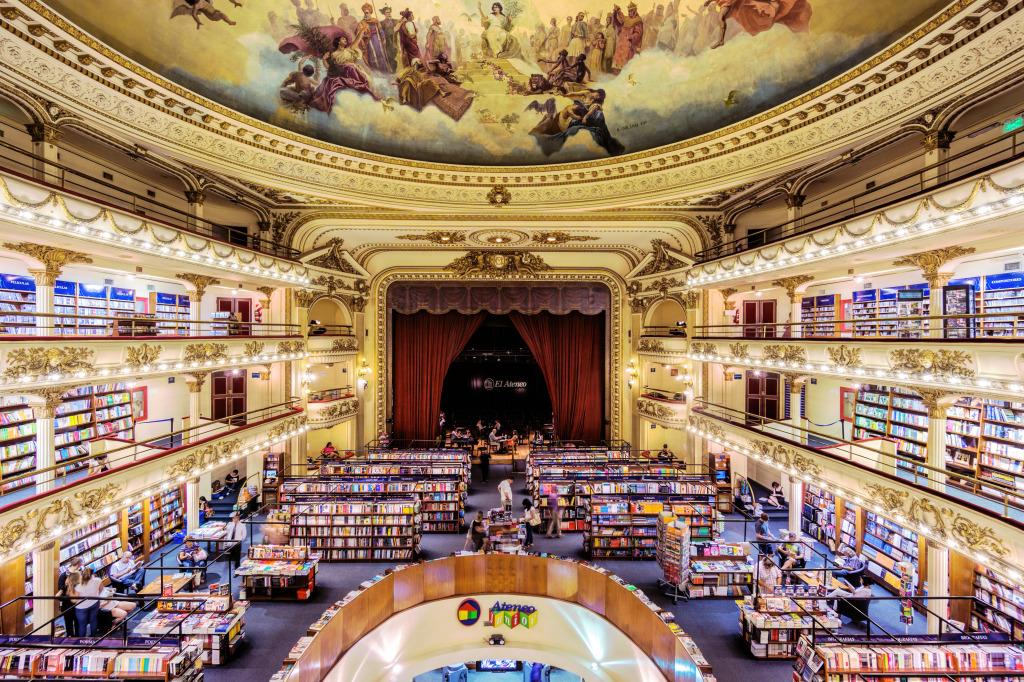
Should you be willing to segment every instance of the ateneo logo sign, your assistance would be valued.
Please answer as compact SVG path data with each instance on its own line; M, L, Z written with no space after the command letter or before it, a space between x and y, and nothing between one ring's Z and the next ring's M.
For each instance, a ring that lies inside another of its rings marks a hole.
M527 381L495 380L490 378L486 378L483 383L485 390L491 390L496 388L501 389L501 388L514 389L523 388L524 390L527 386Z
M511 629L519 626L530 628L537 624L537 611L535 607L531 606L502 603L496 603L490 608L488 624L496 627L504 625Z
M457 617L460 623L466 626L471 626L477 623L480 617L480 607L478 602L473 599L466 599L457 607Z

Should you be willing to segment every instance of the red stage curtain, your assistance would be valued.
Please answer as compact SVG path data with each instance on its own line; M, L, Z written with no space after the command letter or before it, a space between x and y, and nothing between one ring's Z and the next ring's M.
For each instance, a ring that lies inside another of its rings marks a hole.
M426 312L419 312L411 315L394 314L393 326L394 408L394 434L396 439L434 440L439 430L438 420L443 382L451 363L458 355L488 314L465 315L455 312L437 315Z
M556 434L560 440L598 439L602 437L603 415L604 333L604 315L585 315L575 312L558 316L543 312L527 315L511 311L508 316L525 341L541 368L551 400L554 413Z

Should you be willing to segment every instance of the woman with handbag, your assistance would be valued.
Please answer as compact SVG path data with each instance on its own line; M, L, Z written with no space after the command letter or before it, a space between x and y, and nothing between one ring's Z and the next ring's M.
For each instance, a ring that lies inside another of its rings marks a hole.
M541 524L541 520L540 515L529 498L524 498L522 503L525 510L523 519L526 530L526 536L524 548L529 548L533 546L533 529Z

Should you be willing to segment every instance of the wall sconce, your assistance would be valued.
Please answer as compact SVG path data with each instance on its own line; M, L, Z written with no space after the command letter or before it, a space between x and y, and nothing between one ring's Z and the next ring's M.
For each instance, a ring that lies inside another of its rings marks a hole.
M632 389L639 375L639 371L632 360L626 370L628 387Z
M365 389L368 385L368 377L373 371L364 358L360 359L361 364L357 371L358 379L360 388Z
M303 389L304 394L309 394L310 392L309 384L314 380L316 375L311 371L307 371L300 376L300 382Z

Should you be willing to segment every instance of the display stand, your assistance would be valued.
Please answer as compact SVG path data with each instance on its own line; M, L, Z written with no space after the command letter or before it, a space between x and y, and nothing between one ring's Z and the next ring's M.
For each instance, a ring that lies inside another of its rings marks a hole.
M747 598L740 602L740 622L744 640L749 644L751 653L755 658L784 659L797 657L797 644L801 636L810 633L812 628L838 631L842 624L837 613L827 607L825 600L816 595L792 598L788 596Z
M663 586L665 593L672 598L674 604L678 602L679 597L685 597L685 589L690 577L689 563L690 545L689 525L671 513L663 512L658 518L658 531L657 560L663 571L663 576L658 583Z
M490 510L487 516L487 535L492 551L512 554L519 553L522 549L520 534L521 525L519 521L512 513L497 508Z
M171 598L158 599L156 610L142 619L133 631L136 635L165 636L178 634L202 643L202 662L208 665L219 665L225 663L237 650L244 637L244 616L249 604L244 601L233 601L226 585L211 587L211 594L179 594Z
M236 576L242 577L242 590L248 600L305 600L310 598L316 586L316 575L318 568L319 557L310 553L307 547L267 545L254 545L249 548L248 557L235 571Z
M750 561L750 543L693 542L691 546L689 559L690 563L690 577L687 586L687 598L738 597L750 595L753 581L754 566Z
M155 646L142 644L131 637L124 648L73 648L16 641L0 649L0 673L6 679L64 679L97 680L114 678L127 681L199 682L203 679L200 642L191 640L181 647L161 644Z

